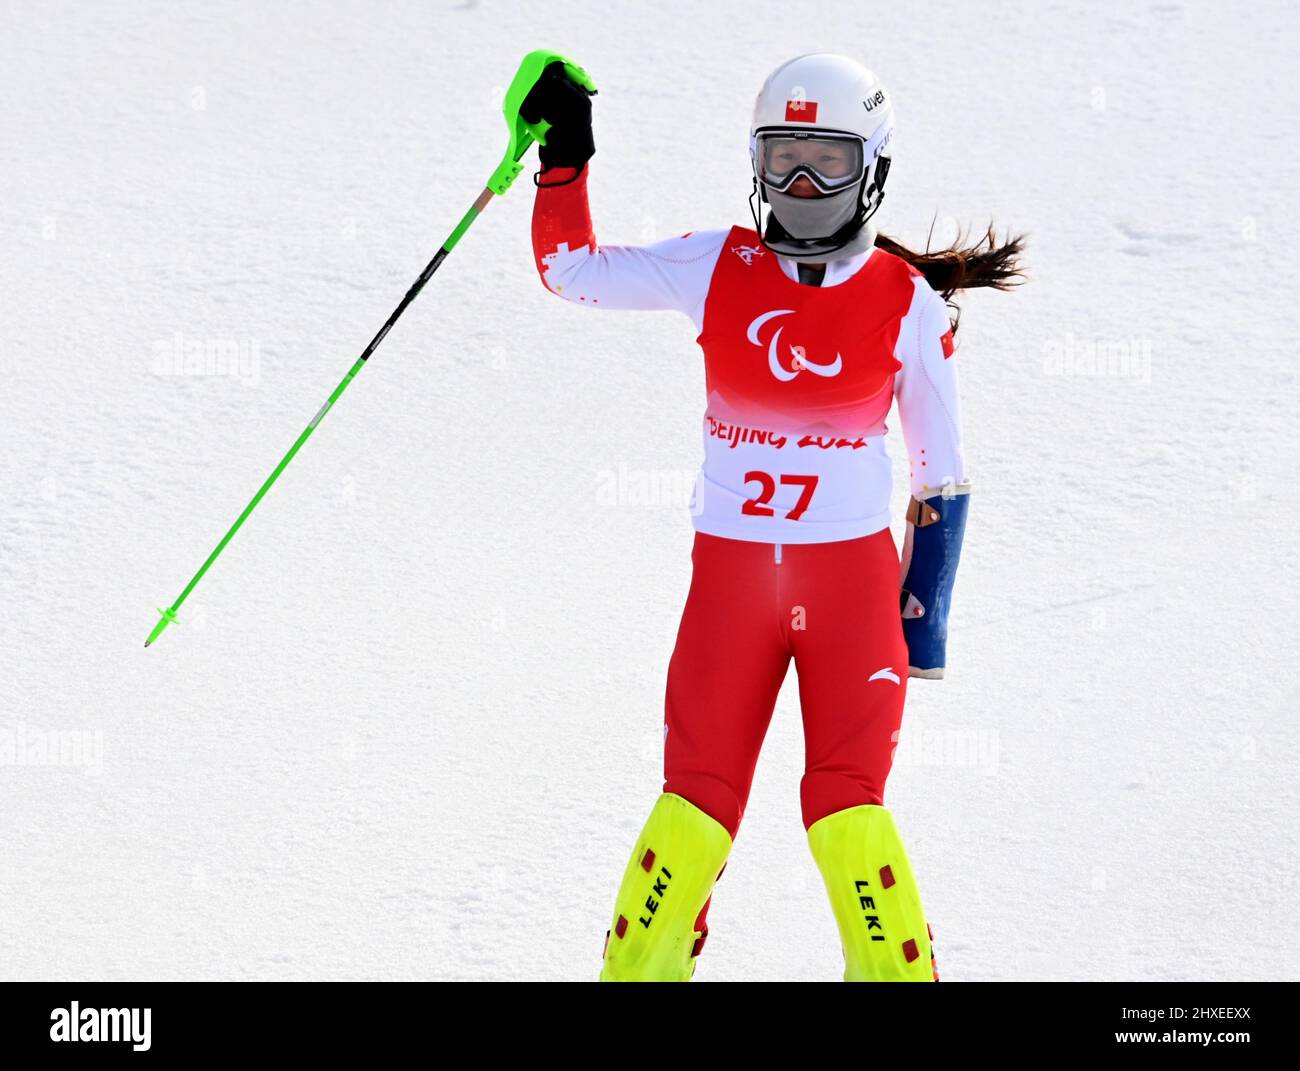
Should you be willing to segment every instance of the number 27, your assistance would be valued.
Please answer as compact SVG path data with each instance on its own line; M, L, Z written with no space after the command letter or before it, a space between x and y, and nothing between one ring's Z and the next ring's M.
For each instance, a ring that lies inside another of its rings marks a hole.
M776 491L777 481L768 473L757 470L745 473L745 483L758 482L761 489L758 495L745 501L742 507L742 513L749 516L770 517L775 515L775 510L768 505ZM784 486L800 486L802 490L795 505L786 515L787 520L798 521L808 508L818 482L818 476L782 474L779 478L779 483Z

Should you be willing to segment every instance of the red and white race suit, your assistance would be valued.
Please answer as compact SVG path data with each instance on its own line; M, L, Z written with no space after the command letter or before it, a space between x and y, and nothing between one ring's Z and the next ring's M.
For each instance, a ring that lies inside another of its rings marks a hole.
M569 301L599 309L674 310L692 317L705 360L704 458L692 512L697 535L693 582L669 674L665 788L690 800L735 834L757 754L789 661L796 660L808 744L802 803L806 825L847 806L880 803L901 715L909 663L898 611L898 557L888 530L891 475L884 420L897 397L916 498L964 481L951 327L945 303L905 261L879 249L828 263L821 286L799 283L795 264L765 248L752 229L699 231L643 247L598 245L587 200L587 170L552 169L540 177L532 227L536 265L547 288Z
M539 187L533 225L534 251L546 287L569 301L604 309L675 310L692 317L704 355L708 395L703 427L705 452L693 513L696 530L717 536L772 543L822 543L867 535L889 526L890 468L883 434L890 403L896 396L911 464L912 493L920 498L964 479L950 325L945 303L905 262L878 249L829 264L821 287L799 283L793 263L764 248L751 229L699 231L643 247L597 245L588 212L585 169L573 183Z

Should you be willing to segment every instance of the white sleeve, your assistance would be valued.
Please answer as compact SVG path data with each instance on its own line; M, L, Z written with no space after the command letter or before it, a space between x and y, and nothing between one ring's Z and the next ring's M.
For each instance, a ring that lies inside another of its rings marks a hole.
M598 245L594 250L582 244L577 250L558 249L543 258L543 279L550 290L571 301L610 309L677 310L697 319L707 294L714 269L728 231L694 232L645 246Z
M912 305L901 326L895 355L903 366L895 375L895 390L910 466L912 496L923 499L940 492L947 484L964 485L968 479L962 454L960 418L952 332L946 304L919 276L913 281L916 289Z
M702 328L703 308L716 263L729 232L724 230L693 232L648 246L603 246L596 241L587 198L588 167L575 175L567 168L544 172L538 186L532 221L533 250L538 271L547 289L574 303L614 309L675 310L688 314Z

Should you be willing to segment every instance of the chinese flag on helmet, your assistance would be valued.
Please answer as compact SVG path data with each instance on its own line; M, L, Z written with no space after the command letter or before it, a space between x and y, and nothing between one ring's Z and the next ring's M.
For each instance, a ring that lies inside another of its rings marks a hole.
M812 123L816 122L818 106L817 102L798 100L787 101L785 118L787 122L805 122Z

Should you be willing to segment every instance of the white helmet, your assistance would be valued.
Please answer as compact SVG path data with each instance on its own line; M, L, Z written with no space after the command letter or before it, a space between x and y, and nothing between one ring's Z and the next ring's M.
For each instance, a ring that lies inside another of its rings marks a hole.
M873 73L847 57L828 53L809 53L786 62L770 74L756 98L751 127L751 151L755 195L770 206L765 228L752 194L751 209L763 243L784 256L824 260L831 252L843 257L867 248L875 238L865 224L880 204L889 167L893 117L891 98ZM821 196L801 197L787 192L801 175L811 181Z

